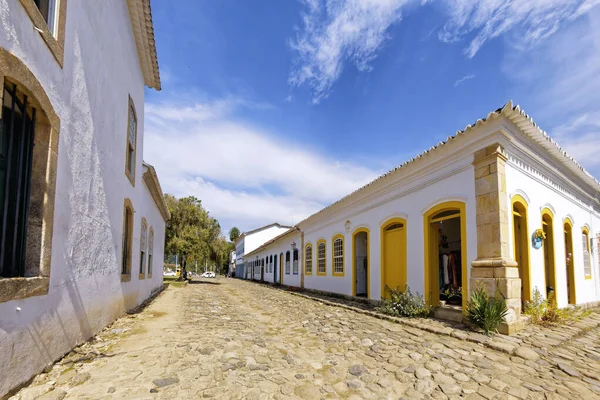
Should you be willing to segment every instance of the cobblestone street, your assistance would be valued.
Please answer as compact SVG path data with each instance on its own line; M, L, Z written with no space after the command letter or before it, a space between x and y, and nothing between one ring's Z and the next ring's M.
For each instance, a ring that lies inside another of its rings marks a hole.
M184 399L191 398L246 399L320 398L377 399L462 398L475 399L600 399L600 330L596 327L559 346L549 345L535 351L529 347L522 347L512 356L469 341L429 332L363 315L346 309L329 306L271 287L238 280L221 278L178 288L169 288L141 313L123 318L99 335L100 339L81 347L100 356L77 359L71 355L17 394L15 398L61 399L136 398Z

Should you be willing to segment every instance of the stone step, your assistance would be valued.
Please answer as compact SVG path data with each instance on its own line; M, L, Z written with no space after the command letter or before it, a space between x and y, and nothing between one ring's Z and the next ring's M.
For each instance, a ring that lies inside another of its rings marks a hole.
M445 320L453 321L461 323L463 321L463 317L462 310L448 307L437 307L434 311L434 317L438 319Z

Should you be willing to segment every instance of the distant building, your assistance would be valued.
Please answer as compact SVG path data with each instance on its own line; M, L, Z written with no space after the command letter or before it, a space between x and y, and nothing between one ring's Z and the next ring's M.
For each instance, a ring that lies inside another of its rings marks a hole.
M244 257L244 255L254 250L263 244L291 228L290 226L285 226L278 223L273 223L247 232L243 232L238 238L235 243L236 249L236 258L235 263L236 277L244 278L249 271L246 268Z

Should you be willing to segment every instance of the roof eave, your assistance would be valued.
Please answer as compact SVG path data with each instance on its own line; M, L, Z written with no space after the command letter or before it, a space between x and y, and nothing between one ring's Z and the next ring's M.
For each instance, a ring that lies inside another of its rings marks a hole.
M138 56L143 74L145 86L161 91L161 86L158 62L150 2L150 0L127 0L134 38L138 52Z

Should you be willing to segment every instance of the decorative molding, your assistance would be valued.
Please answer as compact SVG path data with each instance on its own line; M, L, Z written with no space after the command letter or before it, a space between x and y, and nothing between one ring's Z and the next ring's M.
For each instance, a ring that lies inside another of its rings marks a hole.
M158 62L151 11L150 0L127 0L133 33L146 86L161 91L161 86Z
M511 201L517 195L521 196L525 201L527 206L531 203L530 199L524 191L520 189L516 189L510 196Z
M508 163L513 167L549 188L559 193L569 200L574 201L587 210L594 207L591 204L575 194L566 187L557 182L531 165L518 158L513 154L509 154Z
M457 196L449 196L435 200L435 201L428 204L428 205L421 209L421 216L425 215L426 213L434 207L440 204L451 202L458 202L462 203L467 204L468 200L465 196L461 196L455 195Z
M159 211L164 220L166 221L170 219L170 213L166 204L162 190L155 170L153 166L144 162L143 165L146 169L142 176L143 179L146 184Z

